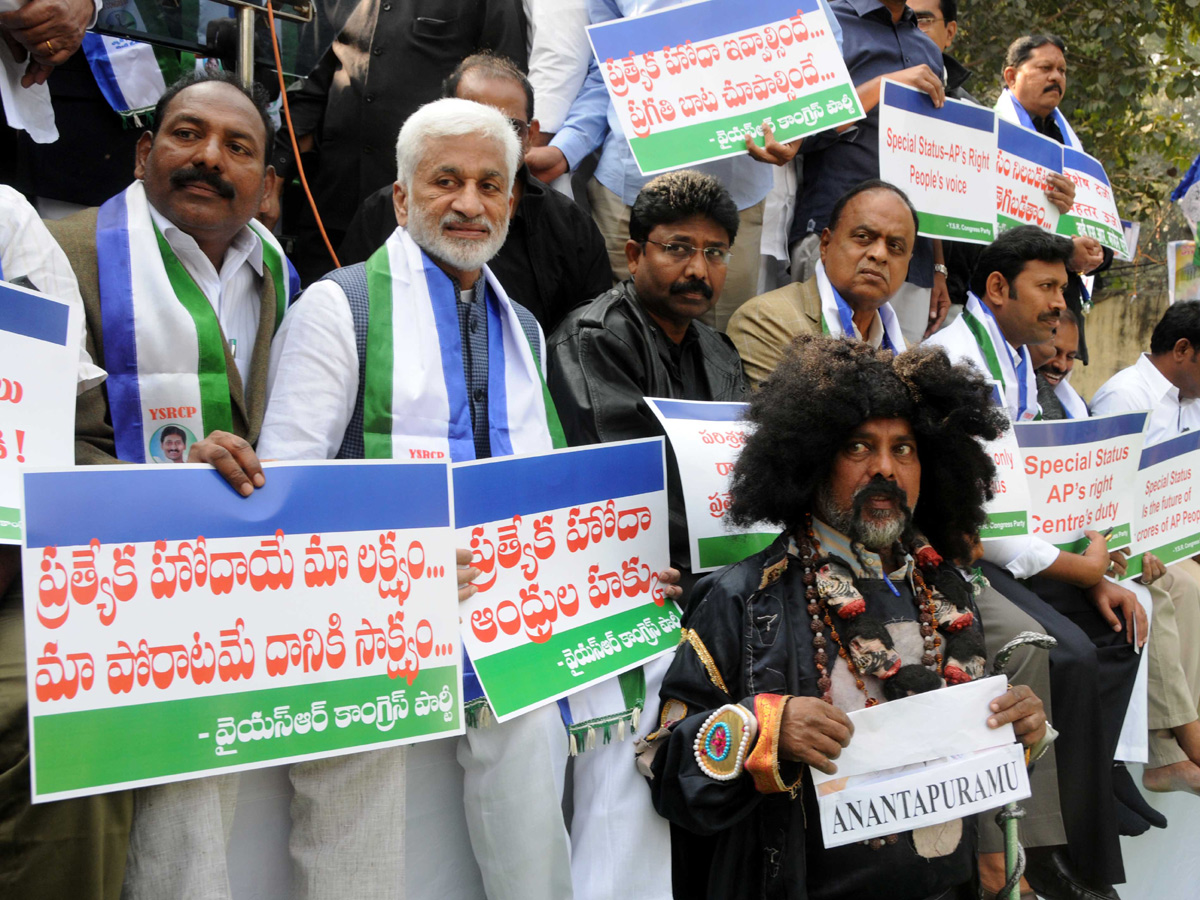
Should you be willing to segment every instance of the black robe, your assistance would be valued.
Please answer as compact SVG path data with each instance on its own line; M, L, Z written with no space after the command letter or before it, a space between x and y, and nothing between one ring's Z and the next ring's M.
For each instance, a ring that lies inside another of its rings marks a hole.
M653 758L651 788L657 811L672 822L675 897L726 899L785 898L789 900L834 900L883 895L892 900L920 900L972 880L976 845L973 820L963 820L963 836L954 852L934 860L917 856L910 833L876 851L858 843L829 850L823 848L816 800L807 766L780 761L781 778L789 785L802 777L803 786L794 799L789 793L761 794L747 773L731 781L715 781L700 770L693 754L694 738L711 712L724 704L751 701L757 693L819 697L813 647L800 563L787 554L788 539L784 535L765 550L703 579L697 586L683 624L698 635L727 690L720 689L694 644L682 643L659 693L664 705L671 700L686 704L686 715L671 728L650 737L661 741ZM890 625L899 618L917 619L911 586L896 583L898 598L879 581L856 581L866 600L868 613Z

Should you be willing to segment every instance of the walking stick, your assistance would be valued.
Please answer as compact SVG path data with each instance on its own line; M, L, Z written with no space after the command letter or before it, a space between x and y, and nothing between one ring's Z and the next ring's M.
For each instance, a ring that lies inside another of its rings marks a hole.
M1005 860L1006 882L997 895L997 900L1019 900L1020 893L1019 886L1026 864L1025 853L1019 841L1019 821L1026 813L1015 801L1006 805L996 814L996 821L1005 834ZM1004 645L997 654L992 669L993 675L1005 674L1005 670L1013 652L1020 646L1031 645L1048 650L1058 645L1056 639L1044 634L1026 631L1020 633Z

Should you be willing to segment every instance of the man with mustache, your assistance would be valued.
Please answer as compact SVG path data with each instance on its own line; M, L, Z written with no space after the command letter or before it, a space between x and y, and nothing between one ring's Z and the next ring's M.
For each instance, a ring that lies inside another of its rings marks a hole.
M764 381L786 353L791 341L800 333L824 333L866 341L873 346L902 351L907 347L895 312L889 303L904 283L916 240L919 218L905 194L895 186L877 179L861 182L839 198L831 211L829 225L821 233L820 258L812 278L802 283L792 283L748 301L731 316L726 332L741 356L746 375L754 386Z
M1053 420L1084 418L1089 416L1087 404L1070 383L1070 376L1078 357L1079 343L1078 319L1070 309L1062 309L1060 320L1052 341L1030 347L1031 359L1036 371L1038 396L1044 419Z
M555 448L553 407L545 398L542 376L545 355L542 331L530 312L510 298L487 265L505 241L515 201L512 188L520 165L520 145L508 118L494 107L450 97L424 105L406 120L396 141L396 181L391 192L397 228L367 261L335 271L305 290L281 328L271 358L268 404L259 449L264 459L437 459L458 462ZM552 703L503 723L489 722L485 697L468 665L465 689L467 728L457 747L468 832L487 896L493 900L568 900L572 896L569 842L560 805L568 746L559 710ZM293 877L304 898L404 896L406 747L293 765ZM460 599L474 594L470 551L459 551ZM351 852L329 854L333 838L353 842ZM490 386L504 384L503 397L491 397Z
M1060 37L1047 34L1035 34L1018 38L1009 46L1002 75L1006 86L996 104L997 115L1081 152L1084 148L1059 108L1065 94L1066 80L1065 45ZM1078 317L1083 315L1083 303L1090 298L1090 289L1080 276L1096 274L1110 268L1114 254L1093 238L1077 236L1072 238L1073 251L1068 263L1068 279L1064 292L1065 303ZM1064 214L1070 210L1075 192L1073 183L1062 174L1052 173L1048 177L1048 197ZM1080 341L1079 358L1086 366L1088 358L1083 322L1079 319Z
M720 299L740 218L731 194L711 175L687 169L658 176L641 189L632 207L625 256L632 277L568 314L549 339L549 385L569 443L579 445L663 435L662 427L645 402L646 396L708 401L742 401L748 393L739 358L729 339L700 320ZM668 824L655 815L632 760L629 743L614 741L584 752L575 758L572 857L576 896L605 900L669 900L672 880L662 877L637 879L635 885L611 877L611 872L653 872L672 856ZM575 722L630 714L630 694L652 699L671 659L668 654L627 675L587 688L569 698ZM684 595L694 580L689 571L689 544L682 488L674 456L667 454L671 565L681 570ZM647 714L629 732L639 738L654 726ZM631 677L642 689L625 691Z
M1062 740L1058 759L1073 762L1058 769L1067 842L1066 846L1039 846L1030 852L1029 882L1042 894L1051 898L1113 896L1111 885L1123 880L1113 791L1119 789L1121 802L1137 804L1136 789L1126 783L1124 769L1114 772L1112 762L1139 660L1130 644L1135 630L1141 644L1148 633L1145 612L1134 591L1104 577L1111 563L1104 537L1094 530L1085 532L1091 543L1082 554L1068 553L1035 536L984 540L982 570L995 588L1060 642L1050 656L1058 677L1079 666L1071 690L1087 692L1086 701L1055 703ZM976 265L963 315L924 343L943 347L953 360L971 363L997 385L1000 403L1013 421L1032 421L1041 415L1030 347L1051 341L1066 306L1063 297L1074 247L1068 239L1052 235L1033 225L1008 230L982 252ZM1056 697L1067 688L1055 686Z
M949 673L968 681L971 674L946 670L951 635L934 621L932 585L969 606L971 588L948 560L971 555L968 539L984 522L983 504L995 467L978 439L994 439L1008 426L1003 413L990 405L988 383L966 366L952 366L943 351L923 347L895 356L860 342L803 334L749 402L750 437L735 465L732 516L739 523L774 522L784 529L772 546L699 582L684 620L685 637L662 684L659 722L638 756L650 775L655 807L679 829L676 851L711 834L705 855L689 859L693 890L675 895L726 900L836 900L883 895L899 900L949 897L974 874L974 826L970 817L827 850L820 839L819 811L804 764L834 775L841 750L857 739L847 713L917 690L940 689ZM1018 685L981 711L991 727L1011 721L1019 740L1038 754L1045 731L1042 704L1026 685ZM818 571L829 561L852 577L866 608L848 622L831 611ZM978 619L955 634L981 631ZM895 678L906 682L899 691L888 689Z
M133 184L98 208L47 224L72 264L84 303L87 350L110 374L106 382L78 396L76 414L76 460L79 465L173 462L171 428L203 438L187 449L189 462L212 462L225 474L238 470L233 487L246 494L263 481L261 471L243 475L235 462L252 458L265 407L268 356L272 337L297 285L294 270L271 233L253 219L276 178L266 159L274 132L262 93L244 90L232 76L199 72L174 83L157 102L152 128L138 140ZM224 851L237 787L237 776L219 776L107 795L109 806L124 803L123 818L99 819L85 826L105 845L105 872L126 899L186 896L227 897L229 890ZM42 839L35 826L21 829L31 841Z

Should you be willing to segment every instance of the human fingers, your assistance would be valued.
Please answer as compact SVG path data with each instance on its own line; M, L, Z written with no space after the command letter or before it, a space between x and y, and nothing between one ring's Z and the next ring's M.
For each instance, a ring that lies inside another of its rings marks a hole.
M1145 611L1141 605L1135 599L1129 602L1132 607L1132 622L1130 621L1129 610L1126 611L1126 621L1129 625L1129 633L1126 640L1130 640L1135 623L1139 649L1144 646L1148 637L1148 622Z
M987 723L990 728L998 728L1042 713L1044 708L1042 702L1027 685L1014 685L1001 696L992 701L989 705L992 711Z
M189 451L188 461L194 463L207 463L213 466L241 496L251 496L255 487L262 487L265 483L265 478L259 461L251 445L243 439L228 432L214 431L202 440L193 444Z
M663 586L663 592L665 596L671 599L678 599L682 596L683 590L678 584L680 577L680 572L676 569L672 568L668 568L658 574L659 581Z
M1115 573L1118 577L1122 577L1126 574L1128 566L1126 552L1123 548L1110 551L1109 555L1110 563L1110 572Z
M458 597L460 602L468 599L478 591L477 587L471 583L480 576L481 571L471 566L472 550L465 548L456 548L456 571L458 587Z
M844 711L835 706L822 702L825 707L824 716L819 726L823 732L834 739L843 747L848 746L854 732L854 724Z

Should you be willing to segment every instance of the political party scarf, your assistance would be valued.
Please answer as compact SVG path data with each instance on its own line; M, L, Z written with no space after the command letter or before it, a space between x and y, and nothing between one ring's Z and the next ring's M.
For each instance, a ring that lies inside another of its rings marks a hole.
M855 338L855 330L852 316L853 310L840 294L832 285L827 276L822 263L818 261L815 272L821 303L822 333L840 337ZM903 352L906 346L896 314L888 302L877 311L883 325L882 348L898 353Z
M1091 416L1086 403L1076 390L1069 383L1071 372L1055 386L1054 392L1069 419L1085 419Z
M1009 89L1004 89L994 108L997 114L1002 118L1032 131L1036 131L1031 115L1016 99ZM1052 116L1059 129L1070 147L1082 152L1083 148L1077 136L1059 109L1055 108L1052 112Z
M415 244L405 229L399 227L366 263L369 308L363 406L364 449L366 458L441 459L457 462L476 459L470 406L465 378L454 282ZM545 452L567 445L539 365L510 300L487 267L477 289L484 289L488 330L488 427L493 456Z
M184 429L186 446L215 430L232 429L232 410L225 354L225 342L215 310L153 222L142 182L138 181L106 202L98 212L96 240L108 396L118 458L130 462L164 462L161 430L169 425ZM255 221L248 224L262 245L264 265L274 282L276 302L274 328L278 328L289 298L300 288L297 275L272 234Z
M968 291L968 300L961 317L976 343L991 376L999 385L1013 421L1033 420L1040 416L1040 408L1037 403L1036 377L1030 360L1028 347L1020 347L1018 363L1014 363L1008 344L991 310L972 293Z
M115 112L138 123L141 115L152 111L167 87L159 62L151 45L130 39L88 32L84 37L82 48L89 66L104 97Z

